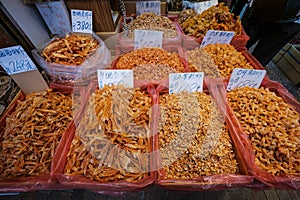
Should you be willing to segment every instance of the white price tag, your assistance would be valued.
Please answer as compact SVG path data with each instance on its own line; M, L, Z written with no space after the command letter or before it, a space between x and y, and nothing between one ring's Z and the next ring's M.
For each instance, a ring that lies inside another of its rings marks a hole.
M209 30L205 35L201 43L200 47L206 46L210 44L229 44L234 36L235 34L235 32L229 31L223 31L213 30Z
M16 45L18 46L14 46L6 48L0 49L0 64L9 75L18 74L24 72L35 70L37 70L36 66L35 65L27 54L24 50L20 45Z
M117 85L121 84L126 86L127 87L133 88L133 71L131 70L97 70L98 80L99 87L103 89L104 85Z
M72 8L71 12L72 28L73 33L74 32L88 33L92 33L92 11L82 10L73 10Z
M218 0L211 0L207 1L194 3L194 10L195 10L197 14L201 14L203 11L208 9L209 8L218 4Z
M48 27L52 34L65 34L71 32L71 25L68 12L66 7L64 1L56 1L52 2L48 2L38 3L35 4L40 13L45 21Z
M227 91L233 90L235 88L243 87L248 86L254 88L259 88L264 77L266 73L266 70L255 70L249 69L235 68L232 73L227 87Z
M134 31L134 48L135 50L143 47L162 47L163 36L163 32L159 31L140 30L136 29Z
M160 1L140 1L136 2L136 14L139 15L140 15L146 12L151 12L156 14L157 15L161 15L161 6Z
M169 74L169 94L175 93L179 93L183 91L194 92L198 91L201 92L203 91L203 85L204 73L202 72L198 72L194 73L173 73Z

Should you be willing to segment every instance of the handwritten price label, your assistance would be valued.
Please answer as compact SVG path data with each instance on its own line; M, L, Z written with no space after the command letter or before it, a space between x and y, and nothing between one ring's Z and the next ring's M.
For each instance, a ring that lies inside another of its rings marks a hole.
M126 86L127 87L133 88L133 71L131 70L97 70L98 80L99 87L103 89L104 85L117 85L121 84Z
M235 88L243 87L248 86L254 88L259 88L264 77L266 73L266 70L255 70L247 69L235 68L233 71L231 76L227 87L227 91L233 90Z
M140 15L146 12L151 12L156 14L157 15L161 15L161 6L160 1L140 1L136 2L136 14L139 15Z
M163 36L163 32L159 31L140 30L136 29L134 31L134 49L138 49L144 47L162 47Z
M80 10L73 10L72 8L71 12L72 26L72 31L75 32L88 33L92 33L92 11Z
M36 66L35 65L27 54L21 46L18 45L16 46L0 49L0 64L9 75L11 75L29 71L36 70L37 70Z
M203 11L208 9L209 8L218 4L218 0L210 0L212 1L207 1L194 3L194 10L195 10L197 14L201 14Z
M52 34L63 34L71 32L71 29L69 15L66 7L64 1L57 1L53 2L49 2L37 3L35 4L37 8L41 14L47 25Z
M202 72L198 72L194 73L173 73L169 74L169 94L175 93L179 93L183 91L194 92L198 91L201 92L203 91L203 85L204 73Z
M229 44L234 36L235 34L235 32L229 31L223 31L213 30L209 30L205 35L201 43L200 47L206 46L210 44Z

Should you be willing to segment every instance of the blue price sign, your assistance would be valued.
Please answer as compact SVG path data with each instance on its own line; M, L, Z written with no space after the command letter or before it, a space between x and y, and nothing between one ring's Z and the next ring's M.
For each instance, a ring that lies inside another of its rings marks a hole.
M35 65L27 54L21 46L18 45L16 46L0 49L0 64L9 75L16 74L29 71L36 70L37 70L36 66Z
M169 92L170 94L175 93L179 93L183 91L194 92L199 91L197 92L202 92L203 90L203 85L204 73L202 72L197 72L193 73L173 73L169 74Z
M229 44L234 36L235 34L235 32L229 31L223 31L213 30L209 30L205 35L201 43L200 47L206 46L210 44Z
M133 71L131 70L97 70L98 80L99 87L103 89L104 85L119 85L121 84L126 86L127 87L133 88Z
M73 10L72 8L71 12L72 26L72 31L75 32L88 33L92 33L92 11L80 10Z
M161 15L161 6L160 1L140 1L136 2L136 14L139 15L140 15L146 12L151 12L156 14L157 15Z
M231 76L227 87L227 91L233 90L235 88L244 87L246 86L254 88L259 88L262 81L266 73L266 70L255 70L249 69L235 68L233 71Z

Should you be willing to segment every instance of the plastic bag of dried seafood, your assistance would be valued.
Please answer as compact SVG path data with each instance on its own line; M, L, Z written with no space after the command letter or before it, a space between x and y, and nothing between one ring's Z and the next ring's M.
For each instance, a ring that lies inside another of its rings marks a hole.
M97 34L93 33L91 35L87 34L75 33L69 33L65 35L58 35L54 37L48 42L33 50L32 51L33 56L39 65L46 73L49 77L50 81L57 84L69 85L73 86L75 81L79 81L75 79L81 79L84 83L86 78L88 80L95 77L97 69L101 69L106 68L111 60L111 55L108 49L105 44Z
M230 120L229 126L231 130L239 139L240 144L238 148L244 155L243 159L247 159L246 166L248 171L264 184L270 187L286 190L299 190L300 186L299 150L300 140L300 104L280 83L266 79L264 79L259 89L249 88L239 88L226 92L224 90L220 93L224 100L228 99L223 103L227 104L228 116Z
M120 26L119 34L118 35L118 43L122 45L133 45L134 41L134 30L138 29L139 30L159 31L163 32L163 42L162 40L163 45L181 45L182 41L182 32L178 23L173 19L166 16L161 16L150 12L146 12L138 16L130 22L131 23L126 24L126 27L122 26Z
M117 45L116 50L117 56L111 65L111 69L129 69L133 70L134 79L139 87L140 86L151 84L157 85L167 81L169 73L183 72L187 72L188 68L187 62L184 58L182 49L180 45L163 45L162 48L154 47L146 47L134 50L134 47L129 45Z
M123 192L141 189L151 184L155 181L156 173L152 167L152 114L152 99L155 98L155 91L153 86L149 85L142 88L137 87L129 88L122 85L106 85L102 88L99 87L97 82L92 82L86 90L85 96L82 100L81 107L79 114L75 117L73 131L64 135L59 147L61 153L56 155L55 162L53 166L54 175L64 187L71 188L81 188L103 193L110 193Z
M217 103L216 98L219 98L217 88L223 86L222 79L217 79L205 78L206 89L202 92L188 92L186 91L174 94L169 94L168 89L165 85L158 86L157 90L158 96L158 104L160 112L157 117L157 134L155 138L155 150L159 152L157 157L158 179L156 184L167 189L189 191L205 191L220 190L238 187L243 187L253 182L254 176L249 175L244 164L241 159L242 154L238 152L228 127L226 119L224 115L224 105Z
M36 190L48 190L61 189L61 187L56 179L51 174L51 169L52 159L56 151L59 142L64 132L68 132L72 119L72 101L70 93L62 89L59 91L51 89L43 92L35 93L25 96L22 92L8 109L0 120L0 159L1 163L0 170L0 192L22 192Z

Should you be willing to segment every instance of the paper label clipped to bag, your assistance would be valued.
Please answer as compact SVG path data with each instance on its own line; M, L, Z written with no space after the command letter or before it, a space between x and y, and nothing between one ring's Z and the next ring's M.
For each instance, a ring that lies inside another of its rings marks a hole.
M169 74L169 94L175 93L179 93L183 91L194 92L199 91L197 92L201 92L203 91L203 87L204 73L202 72L195 72L193 73L173 73Z

